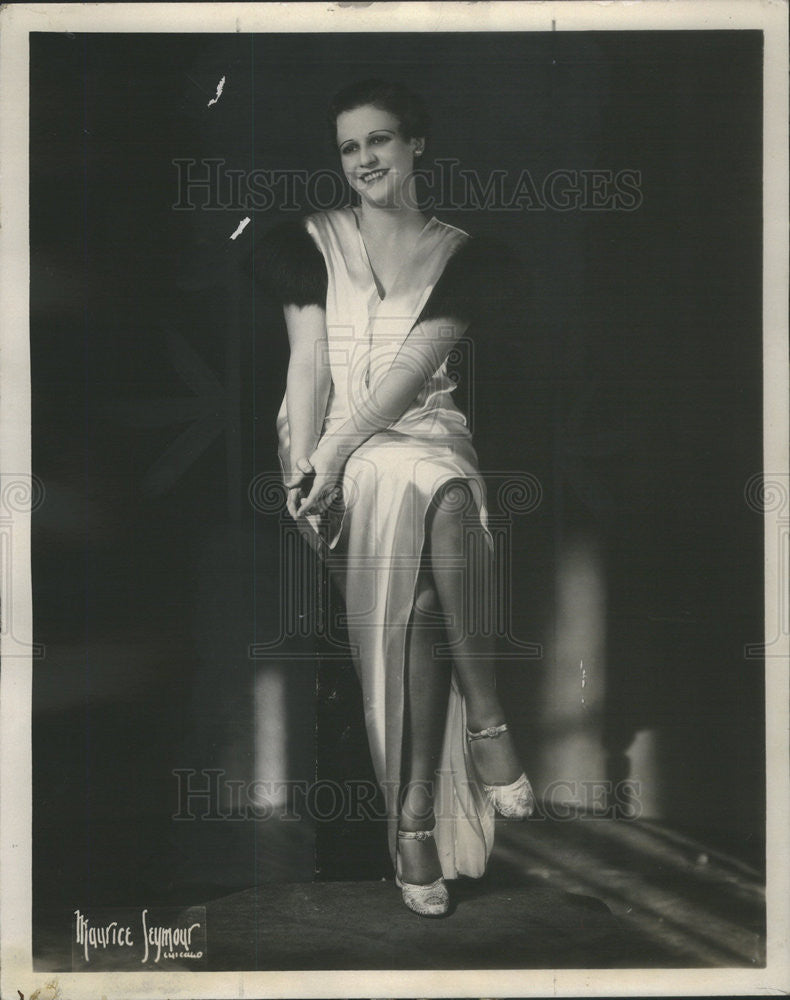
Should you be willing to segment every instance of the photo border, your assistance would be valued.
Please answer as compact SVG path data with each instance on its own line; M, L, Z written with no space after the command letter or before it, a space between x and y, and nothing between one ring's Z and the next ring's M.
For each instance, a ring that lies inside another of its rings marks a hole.
M44 973L32 971L31 811L32 591L30 560L31 438L28 209L29 33L33 31L202 33L472 31L585 31L755 29L764 31L763 346L764 370L764 484L788 493L788 216L788 4L777 0L645 0L641 2L578 0L496 3L254 4L9 4L0 10L0 197L0 337L0 477L4 507L11 491L17 499L2 572L7 575L0 687L0 997L27 997L56 978L64 1000L128 997L174 998L275 997L413 997L777 994L790 993L790 879L788 875L788 639L785 614L788 529L786 509L765 502L765 636L772 648L766 659L767 901L767 966L761 969L593 969L461 971L267 972Z

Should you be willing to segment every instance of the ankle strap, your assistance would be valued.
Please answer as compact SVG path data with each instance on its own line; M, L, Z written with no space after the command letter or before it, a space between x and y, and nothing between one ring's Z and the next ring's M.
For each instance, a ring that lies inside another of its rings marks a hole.
M509 730L506 722L500 725L488 727L478 732L473 732L468 729L466 731L468 741L471 741L486 738L496 738L503 733Z
M429 830L409 831L398 830L398 837L402 839L416 840L423 841L432 838L434 835L434 829Z

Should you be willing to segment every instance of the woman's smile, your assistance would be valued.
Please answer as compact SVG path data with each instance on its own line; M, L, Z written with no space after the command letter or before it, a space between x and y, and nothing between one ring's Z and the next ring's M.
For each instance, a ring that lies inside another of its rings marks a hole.
M359 176L361 181L367 185L373 184L384 177L389 172L389 168L376 168L375 170L363 172Z

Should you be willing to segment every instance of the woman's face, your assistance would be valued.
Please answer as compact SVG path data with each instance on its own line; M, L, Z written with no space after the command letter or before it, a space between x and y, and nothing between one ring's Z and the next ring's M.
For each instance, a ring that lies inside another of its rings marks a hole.
M415 150L423 148L423 140L414 138L406 139L402 136L398 119L390 112L370 105L340 113L337 118L337 142L344 172L351 186L366 200L380 206L396 207L402 204L405 185L413 174Z

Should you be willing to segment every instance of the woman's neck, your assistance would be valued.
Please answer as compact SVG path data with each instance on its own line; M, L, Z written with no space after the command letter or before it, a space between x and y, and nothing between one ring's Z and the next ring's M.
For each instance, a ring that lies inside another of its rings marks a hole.
M365 231L383 236L393 235L423 228L427 220L425 215L418 207L394 206L378 206L363 200L356 210L361 226Z

